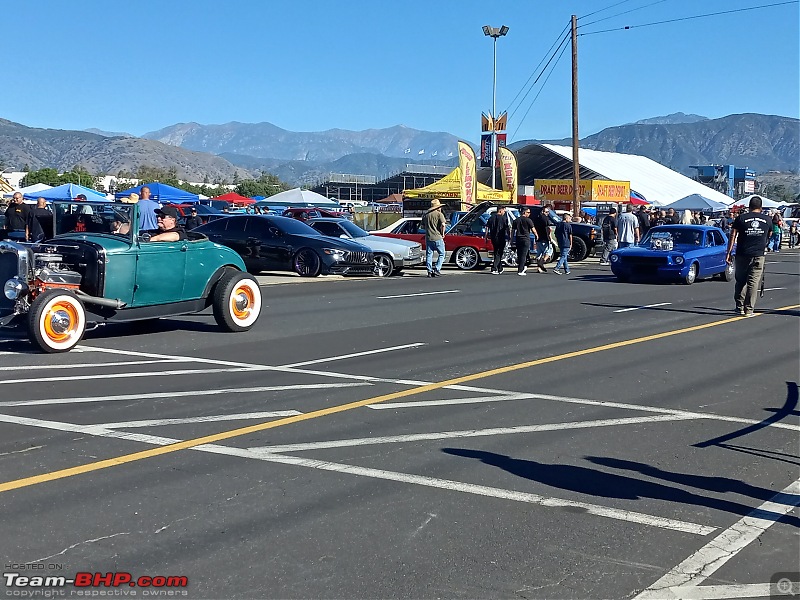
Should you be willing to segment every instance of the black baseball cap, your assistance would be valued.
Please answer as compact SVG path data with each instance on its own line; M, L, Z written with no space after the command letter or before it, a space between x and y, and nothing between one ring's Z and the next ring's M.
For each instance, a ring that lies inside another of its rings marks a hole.
M170 206L166 206L154 211L157 216L163 217L168 216L172 217L177 220L180 216L179 211L174 207Z
M79 194L74 198L77 200L83 200L83 201L87 200L87 198L85 194Z

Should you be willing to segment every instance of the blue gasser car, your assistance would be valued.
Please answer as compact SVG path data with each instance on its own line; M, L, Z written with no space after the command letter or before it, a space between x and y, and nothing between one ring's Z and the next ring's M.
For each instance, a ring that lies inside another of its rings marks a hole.
M725 262L728 239L722 230L716 227L700 225L663 225L651 228L638 245L615 250L610 256L611 270L620 281L627 281L634 278L644 278L682 282L690 285L700 278L718 275L725 281L733 279L734 267Z

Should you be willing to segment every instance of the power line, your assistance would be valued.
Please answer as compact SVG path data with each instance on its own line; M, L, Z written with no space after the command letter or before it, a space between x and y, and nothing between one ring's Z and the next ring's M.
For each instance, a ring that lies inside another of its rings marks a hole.
M531 80L537 72L539 68L544 62L553 50L553 49L561 39L563 44L562 37L570 26L569 22L558 35L556 39L545 54L526 81L519 90L514 98L508 106L508 110L511 110L520 94L525 90ZM520 102L524 101L524 97Z
M616 31L629 30L634 28L665 24L696 19L748 11L800 3L800 0L790 0L788 1L751 7L747 7L743 8L685 17L656 22L621 27L603 30L594 31L577 34L583 36Z
M623 0L621 1L616 3L599 10L587 14L580 17L578 17L578 20L582 19L615 7L628 2L631 0Z
M657 0L654 2L641 6L606 17L587 23L583 24L583 26L587 26L607 20L633 12L638 10L652 6L667 1L665 0Z
M563 55L563 48L566 48L565 42L570 39L570 35L566 33L561 40L559 45L551 55L549 59L535 80L528 88L528 90L520 101L516 109L509 115L509 119L512 119L515 114L539 80L545 72L555 56L560 50Z
M547 82L554 71L564 53L567 49L568 45L562 43L563 46L559 55L542 84L538 92L531 102L529 106L511 137L514 138L516 135L529 112L543 90Z

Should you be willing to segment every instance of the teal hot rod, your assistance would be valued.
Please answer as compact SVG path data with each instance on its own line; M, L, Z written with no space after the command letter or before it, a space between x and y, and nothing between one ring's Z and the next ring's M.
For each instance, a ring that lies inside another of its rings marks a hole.
M151 241L148 233L139 231L139 205L95 202L54 202L52 237L35 243L0 240L0 283L4 287L0 299L0 328L25 328L30 341L41 350L50 353L68 351L80 341L86 330L105 323L141 320L200 312L211 306L216 322L224 331L247 331L258 319L263 304L257 281L247 273L243 261L235 251L209 241L205 236L188 232L189 239L175 242Z

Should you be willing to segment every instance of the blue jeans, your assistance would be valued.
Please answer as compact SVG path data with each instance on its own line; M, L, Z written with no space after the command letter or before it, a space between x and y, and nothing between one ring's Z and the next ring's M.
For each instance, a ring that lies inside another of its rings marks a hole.
M441 272L445 257L445 245L443 240L435 240L437 241L426 240L426 267L428 272L430 273L434 271L433 262L433 255L434 251L438 252L437 262L435 268L435 272Z
M772 235L768 244L768 248L775 252L779 252L780 248L782 235L780 234L772 234Z
M566 246L561 248L560 254L559 258L557 262L556 269L561 269L563 268L565 272L569 273L568 255L570 250L570 246Z

